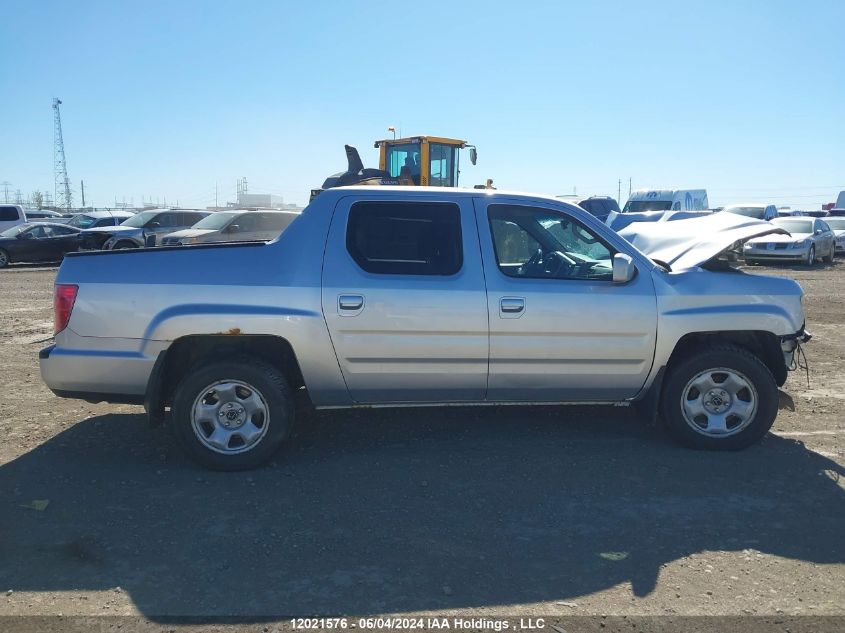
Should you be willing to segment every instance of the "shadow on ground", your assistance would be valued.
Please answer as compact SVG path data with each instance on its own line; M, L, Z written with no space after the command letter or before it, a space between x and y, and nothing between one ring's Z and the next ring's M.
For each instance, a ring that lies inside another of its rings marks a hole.
M499 408L352 412L314 416L304 424L271 467L249 473L212 473L195 468L176 453L163 429L150 432L142 415L107 415L82 422L0 469L0 530L0 587L17 591L42 591L123 588L145 616L166 621L170 616L264 616L300 614L358 614L474 607L572 598L628 581L640 597L654 590L660 565L701 550L753 550L819 563L845 563L843 490L834 478L845 474L840 466L793 441L769 436L758 446L740 453L701 453L678 448L636 421L630 411L610 408ZM50 499L43 512L21 506L36 499Z

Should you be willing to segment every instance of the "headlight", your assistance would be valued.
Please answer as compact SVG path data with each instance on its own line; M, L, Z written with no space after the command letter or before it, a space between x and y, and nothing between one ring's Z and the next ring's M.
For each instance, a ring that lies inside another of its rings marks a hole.
M186 237L188 238L183 238L179 240L181 244L186 245L192 244L196 244L200 242L199 238L195 237Z
M808 245L810 240L804 239L806 240L803 240L791 243L790 248L795 249L803 248L807 246Z

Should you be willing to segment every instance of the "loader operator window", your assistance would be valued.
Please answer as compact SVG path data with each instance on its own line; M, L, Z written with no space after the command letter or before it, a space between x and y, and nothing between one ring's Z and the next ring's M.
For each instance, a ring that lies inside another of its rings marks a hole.
M513 277L612 281L612 260L613 250L589 229L566 214L546 209L514 205L490 205L488 215L499 269L507 276Z
M350 209L347 230L346 243L348 251L360 268L369 273L411 275L453 275L462 268L462 243L459 206L450 203L408 202L357 202Z
M413 180L415 185L420 185L420 145L415 143L410 144L392 145L387 148L386 165L387 170L393 178L407 178Z
M430 178L429 185L434 186L442 186L447 187L456 186L456 163L455 158L456 148L454 147L437 143L430 143L429 148L430 170Z

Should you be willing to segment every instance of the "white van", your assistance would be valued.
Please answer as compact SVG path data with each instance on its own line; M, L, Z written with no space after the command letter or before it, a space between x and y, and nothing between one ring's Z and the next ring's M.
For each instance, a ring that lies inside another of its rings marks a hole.
M0 204L0 233L17 225L21 224L27 221L24 208L20 205Z
M709 209L709 204L706 190L702 189L690 190L652 190L642 189L633 192L623 208L623 213L634 213L652 211L667 211L672 210L695 211L701 211Z

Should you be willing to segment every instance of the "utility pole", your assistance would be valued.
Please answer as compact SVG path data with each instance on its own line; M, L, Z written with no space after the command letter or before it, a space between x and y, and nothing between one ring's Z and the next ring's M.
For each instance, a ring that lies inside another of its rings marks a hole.
M215 209L216 211L219 207L218 202L218 184L219 183L215 182Z
M23 204L23 200L21 190L17 189L15 193L15 203L20 205Z
M618 181L618 189L617 202L621 202L621 181L622 183L621 177Z
M632 193L632 179L633 178L629 177L629 194L628 192L629 197L629 199Z
M57 98L54 98L52 106L54 110L54 192L56 200L56 206L63 207L68 210L72 208L72 199L67 170L65 152L63 141L60 111L59 107L63 102Z
M82 202L82 206L84 209L86 205L85 202L85 195L84 184L84 180L81 180L81 192Z
M11 185L11 183L7 181L4 181L1 183L4 188L4 202L7 203L9 202L9 185Z

